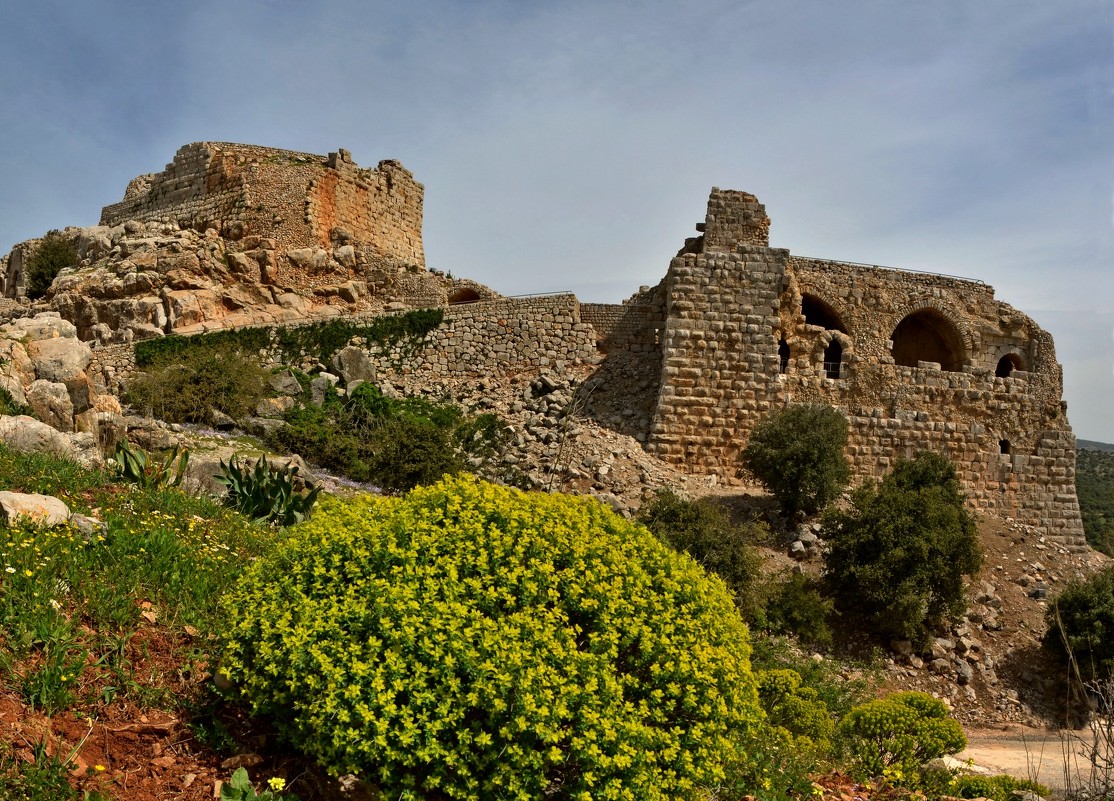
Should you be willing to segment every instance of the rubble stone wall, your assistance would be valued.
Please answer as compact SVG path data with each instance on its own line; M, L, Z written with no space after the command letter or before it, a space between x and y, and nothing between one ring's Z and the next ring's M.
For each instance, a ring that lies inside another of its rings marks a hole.
M716 239L691 240L671 264L665 281L666 319L662 340L662 382L648 446L655 454L699 472L733 475L750 430L771 411L798 402L827 402L844 410L851 428L847 452L857 477L880 477L898 460L925 448L945 453L956 463L972 506L1042 528L1072 545L1082 543L1082 527L1074 488L1075 444L1062 399L1062 376L1050 335L1024 314L995 299L993 289L980 281L791 256L788 251L755 244L745 225L719 226ZM717 220L755 218L753 196L712 191L705 231ZM742 208L724 212L732 200ZM742 238L731 243L724 230Z
M200 229L214 227L232 241L254 236L273 240L279 250L329 246L337 241L339 229L356 242L373 247L383 256L424 267L425 261L421 235L424 189L398 161L386 160L373 169L360 168L345 149L325 156L264 147L226 143L200 142L183 146L162 173L139 176L130 183L122 201L102 209L101 225L117 225L129 220L169 222Z

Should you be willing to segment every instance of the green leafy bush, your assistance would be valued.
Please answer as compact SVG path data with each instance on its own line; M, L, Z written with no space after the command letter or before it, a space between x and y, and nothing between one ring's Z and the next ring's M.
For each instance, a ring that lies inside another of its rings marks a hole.
M793 634L803 641L819 647L829 647L833 642L833 633L828 621L834 612L834 602L822 594L820 581L805 573L790 573L782 577L774 578L767 582L763 590L765 599L761 623L764 628L775 633Z
M248 566L240 585L226 598L227 636L221 670L255 712L279 722L287 736L334 773L355 772L392 798L704 799L706 789L723 779L723 764L739 736L762 720L749 663L747 633L722 582L595 501L559 495L527 493L460 476L397 498L365 496L346 502L330 499L273 554Z
M1114 567L1108 567L1084 579L1071 581L1046 609L1047 630L1044 636L1044 645L1067 661L1069 657L1078 665L1081 677L1087 680L1104 680L1114 676Z
M72 243L58 231L54 230L48 233L28 259L25 272L25 290L28 297L34 300L43 297L49 290L54 280L62 269L77 265L79 260Z
M912 460L901 460L879 485L866 483L854 493L850 510L829 512L824 524L829 546L824 556L826 581L841 612L860 615L866 624L883 635L923 641L932 627L943 625L964 611L963 578L977 573L982 561L975 522L965 505L954 467L944 456L923 451Z
M252 469L246 470L239 463L238 458L234 454L226 465L221 459L221 473L213 479L227 490L223 500L225 505L257 521L262 521L280 526L289 526L302 521L310 514L321 488L308 485L304 493L297 489L299 467L290 463L281 467L270 464L265 457L260 457Z
M300 454L312 463L341 473L358 481L373 482L385 490L399 492L436 481L446 474L453 475L464 469L467 462L478 465L477 471L483 473L502 448L506 437L506 426L493 415L468 416L457 406L414 397L398 399L386 396L373 384L365 382L356 387L348 398L342 398L334 391L328 392L322 406L295 407L284 416L284 426L267 437L273 447Z
M33 416L33 410L29 407L23 404L16 402L10 391L6 388L0 385L0 415L11 416L26 415Z
M793 515L798 512L815 513L837 498L850 479L850 469L843 451L847 443L848 431L847 421L839 410L823 404L790 405L772 413L758 424L752 432L742 455L743 465L770 490L786 514Z
M949 715L944 702L924 693L902 692L857 706L840 721L837 731L841 750L847 759L852 774L862 779L882 776L896 783L913 783L921 766L932 759L961 751L967 744L961 725Z
M1006 775L985 776L977 775L956 776L949 789L951 795L965 799L986 798L995 801L1011 801L1015 792L1031 792L1045 798L1051 795L1051 789L1032 780L1019 779Z
M154 417L171 422L209 424L214 410L237 420L249 416L266 393L268 373L255 359L233 350L216 347L198 347L167 355L152 363L129 383L125 397L128 403L146 411Z
M687 553L708 570L720 576L734 594L736 602L746 619L754 619L760 605L757 587L763 564L753 544L769 533L759 524L744 526L733 523L727 510L707 500L689 501L668 490L661 490L639 512L638 519L662 541L674 549Z

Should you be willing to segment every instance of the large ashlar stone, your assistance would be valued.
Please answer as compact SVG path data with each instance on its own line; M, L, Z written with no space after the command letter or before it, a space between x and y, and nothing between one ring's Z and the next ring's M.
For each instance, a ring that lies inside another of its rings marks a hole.
M10 526L26 520L36 524L50 527L64 524L70 520L71 513L66 504L56 497L39 494L0 491L0 515L6 525Z

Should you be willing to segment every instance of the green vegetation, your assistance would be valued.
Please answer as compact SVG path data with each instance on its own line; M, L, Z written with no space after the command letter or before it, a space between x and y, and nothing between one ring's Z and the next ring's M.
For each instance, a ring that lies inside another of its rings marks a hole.
M790 736L795 747L803 749L813 749L825 754L831 747L831 739L834 732L834 724L829 711L816 689L802 686L802 679L799 673L787 668L756 672L759 698L770 725L784 729Z
M846 420L839 410L823 404L791 405L772 413L755 427L742 454L743 465L767 487L778 501L784 513L791 516L799 512L815 513L837 498L850 479L850 469L843 451L847 443L848 429Z
M373 778L387 797L417 799L433 792L445 798L704 798L702 788L718 781L737 737L761 719L748 659L747 632L722 584L594 500L519 491L460 477L414 491L402 499L368 497L326 504L270 556L253 563L224 602L227 645L221 668L253 710L279 721L287 736L335 772L355 771Z
M1076 475L1076 487L1086 539L1091 546L1114 557L1114 452L1084 449L1077 450Z
M738 607L746 620L753 620L761 607L759 592L762 562L754 546L768 538L769 532L760 522L741 526L733 523L727 510L709 500L688 501L667 490L660 490L649 504L644 504L637 517L656 537L667 545L692 557L706 569L722 578L734 595Z
M0 415L11 416L24 415L33 416L33 410L29 407L23 404L18 403L7 388L0 386Z
M59 272L63 269L77 265L79 260L72 243L55 229L46 235L28 259L25 272L25 292L30 299L37 299L46 295Z
M901 692L882 699L871 701L852 709L838 724L839 747L849 760L848 766L855 777L866 779L882 776L896 783L909 782L915 784L918 772L923 764L942 755L958 753L966 747L967 741L959 722L948 716L947 707L943 702L923 692Z
M851 509L831 512L824 519L829 545L825 558L826 580L840 612L856 615L876 633L923 642L930 630L955 618L964 610L963 577L976 575L982 560L975 522L966 509L953 464L939 454L923 452L911 460L901 460L879 485L865 484L853 493Z
M176 352L167 351L145 365L145 371L137 375L128 386L126 401L153 416L169 422L210 424L216 411L238 421L250 415L267 391L268 372L258 364L258 360L226 347L200 345Z
M355 323L349 320L339 319L296 327L282 326L267 326L238 329L229 329L186 337L175 335L138 342L135 347L136 364L142 368L165 362L173 362L176 357L196 348L257 354L267 351L280 361L296 365L308 356L324 364L352 340L363 340L368 346L377 346L384 354L399 346L405 351L417 349L428 333L438 327L443 320L443 311L439 309L421 309L402 314L378 317L366 323Z
M269 436L268 441L273 447L303 456L309 462L340 473L358 481L373 482L385 490L399 492L436 481L446 474L453 475L470 466L481 472L502 447L505 429L496 416L489 414L469 417L458 407L450 403L439 403L420 398L393 399L384 395L372 383L362 383L345 399L333 391L327 393L322 406L297 406L285 415L285 425Z
M1010 801L1017 797L1016 793L1030 792L1045 798L1052 794L1050 788L1028 779L1019 779L1006 775L985 776L975 775L955 777L950 788L950 794L959 798L973 799L984 798L994 801Z
M1072 580L1052 602L1046 612L1047 631L1043 643L1066 662L1070 659L1079 669L1080 677L1086 681L1110 679L1114 674L1114 567L1108 567L1083 580Z
M181 486L187 475L189 451L176 445L160 458L140 448L134 448L125 440L117 443L114 456L118 475L124 480L145 488L176 487Z
M292 525L308 517L321 490L320 486L307 485L305 493L298 490L298 466L290 464L282 466L271 465L265 457L260 457L252 469L246 470L241 466L236 456L232 456L227 465L221 460L221 474L214 477L215 481L225 487L227 491L223 499L224 504L255 521L260 521L283 527Z

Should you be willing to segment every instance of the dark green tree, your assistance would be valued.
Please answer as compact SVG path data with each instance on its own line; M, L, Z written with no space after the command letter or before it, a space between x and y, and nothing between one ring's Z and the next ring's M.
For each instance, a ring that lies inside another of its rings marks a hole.
M1114 675L1114 567L1108 567L1084 580L1073 580L1049 606L1046 612L1047 631L1044 638L1044 645L1067 661L1070 656L1078 666L1080 677L1086 681L1107 679Z
M77 254L71 242L58 231L54 229L47 234L29 258L25 274L25 290L28 297L34 300L43 297L50 288L55 278L63 268L75 266L78 262Z
M975 521L966 508L954 466L941 454L922 452L911 460L901 460L879 486L870 481L854 492L851 509L828 512L824 524L829 546L825 556L826 581L840 611L857 616L879 634L924 641L930 629L957 617L964 609L963 578L976 574L982 562Z
M793 515L799 512L813 513L822 509L839 495L850 479L850 468L843 452L848 436L847 421L839 410L823 404L790 405L772 413L756 426L742 454L743 463L773 494L786 514Z

